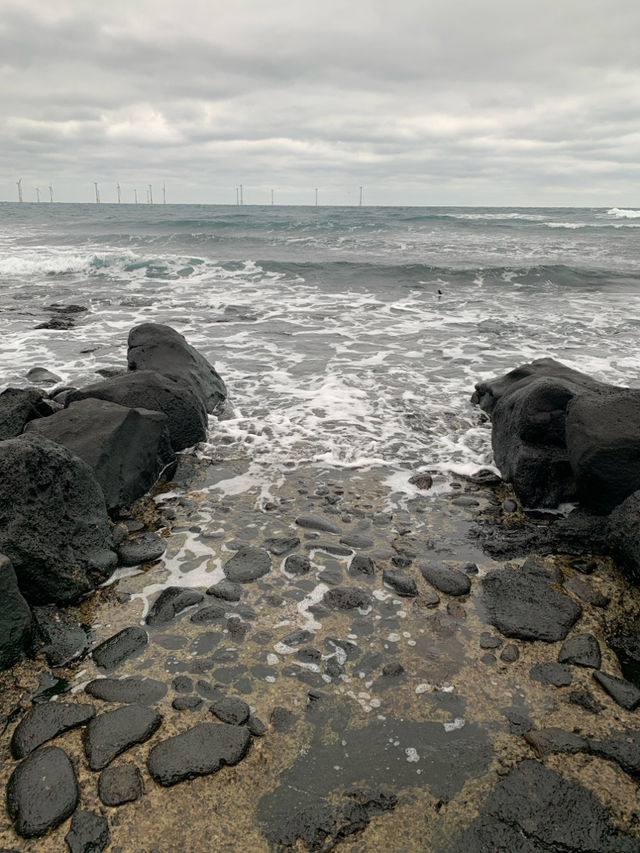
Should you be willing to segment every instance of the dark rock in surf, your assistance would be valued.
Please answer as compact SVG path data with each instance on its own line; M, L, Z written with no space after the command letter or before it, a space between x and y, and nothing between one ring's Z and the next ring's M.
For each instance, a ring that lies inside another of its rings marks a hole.
M640 690L633 684L627 680L610 675L600 671L593 671L593 677L615 702L622 707L630 711L636 710L640 705Z
M311 569L311 564L310 560L306 555L298 554L292 554L287 557L284 564L284 569L287 573L295 575L300 575L309 573Z
M92 652L92 656L97 666L109 670L114 669L125 660L139 653L147 646L149 637L146 631L138 626L129 626L96 646Z
M543 684L559 687L571 685L572 675L570 668L558 662L547 662L535 665L530 671L530 678Z
M3 475L0 481L0 549L12 562L21 592L28 602L36 604L69 602L78 598L106 579L115 566L116 558L103 493L90 467L67 449L36 434L31 434L0 442L0 469Z
M295 521L297 525L305 529L338 534L342 532L339 526L330 520L322 516L311 513L298 516Z
M418 596L418 588L415 579L401 569L385 569L383 572L383 582L392 588L400 596L414 597Z
M75 390L66 398L65 405L69 405L75 401L93 398L105 400L127 408L148 410L165 413L172 449L176 451L192 446L205 439L207 432L207 419L205 407L191 385L182 383L153 371L135 371Z
M371 605L371 597L364 589L357 587L336 587L325 592L323 598L325 605L331 609L336 610L365 609Z
M566 640L559 652L558 659L559 663L566 663L589 668L599 669L601 662L601 653L599 644L596 638L591 634L580 634Z
M187 385L193 388L207 411L212 414L217 414L222 410L227 394L225 384L213 366L175 330L167 325L148 323L134 327L129 333L127 358L130 371L153 371L175 380L182 385Z
M11 751L14 758L21 759L46 742L64 732L86 724L91 719L95 716L95 706L88 704L53 702L47 702L35 705L26 713L14 730L11 740Z
M27 370L26 377L31 384L38 386L51 386L62 382L62 378L43 367L34 367Z
M142 564L154 562L160 559L166 551L167 544L165 539L152 531L146 531L126 540L119 545L117 549L118 557L120 565L125 566L134 566Z
M23 837L30 838L41 836L67 819L75 810L79 795L75 772L72 764L65 752L60 748L51 746L36 750L17 766L12 773L7 788L7 806L9 814L14 823L16 832Z
M10 560L4 555L0 553L0 670L4 670L15 663L30 649L32 640L33 622L31 611L19 589L16 575Z
M32 420L42 416L43 394L34 388L8 388L0 393L0 441L16 437L22 433L26 424Z
M636 491L614 509L608 520L607 533L607 543L610 551L616 560L625 571L636 586L640 585L640 491Z
M100 770L107 766L115 757L134 745L147 741L161 725L162 716L147 706L132 704L122 706L112 711L105 712L93 718L89 723L83 734L83 743L89 765L92 770Z
M242 725L247 721L250 715L250 708L248 704L238 697L225 697L214 702L210 710L216 716L224 723L235 725Z
M27 426L27 432L37 431L41 435L64 446L90 465L103 492L108 509L127 506L147 492L157 480L162 470L173 458L166 417L162 412L129 408L104 400L89 398L72 403L66 408L49 417L32 421Z
M246 756L252 738L246 727L219 723L200 723L187 731L160 742L152 748L149 754L147 765L150 775L162 786L171 786L185 780L217 772L224 765L235 765Z
M640 689L640 631L636 630L619 633L608 638L607 643L617 656L623 677Z
M228 580L224 580L213 585L206 590L207 595L212 595L219 599L231 602L237 602L241 599L243 590L241 584L234 583Z

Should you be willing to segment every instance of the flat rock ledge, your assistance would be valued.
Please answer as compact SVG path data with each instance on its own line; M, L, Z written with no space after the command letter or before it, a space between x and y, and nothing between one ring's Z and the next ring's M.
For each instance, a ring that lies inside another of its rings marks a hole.
M57 826L72 814L76 807L79 795L75 771L68 756L61 748L51 746L43 748L34 752L16 767L10 778L7 790L7 805L17 833L26 838L38 837Z
M200 723L187 731L159 743L150 751L147 763L149 773L160 784L167 787L192 778L217 772L223 765L235 765L245 757L250 746L251 736L248 730L244 727L222 723Z

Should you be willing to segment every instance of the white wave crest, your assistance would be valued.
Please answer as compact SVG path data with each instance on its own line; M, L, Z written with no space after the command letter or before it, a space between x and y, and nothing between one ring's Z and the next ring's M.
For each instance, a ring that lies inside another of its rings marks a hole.
M614 216L617 218L640 218L640 210L630 209L611 208L607 212L608 215Z

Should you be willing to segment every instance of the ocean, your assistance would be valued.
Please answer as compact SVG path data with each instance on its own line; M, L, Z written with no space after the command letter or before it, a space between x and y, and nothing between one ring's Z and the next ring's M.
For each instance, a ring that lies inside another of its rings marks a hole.
M405 482L408 470L468 472L491 463L489 428L469 402L474 383L537 357L551 356L606 381L633 386L638 384L640 307L640 209L588 209L377 207L328 207L39 204L0 204L0 387L26 384L25 373L33 366L45 366L74 386L98 380L97 369L124 366L128 330L135 324L152 321L173 325L215 365L230 389L230 410L225 421L212 425L212 440L252 459L252 477L269 479L283 463L359 469L386 465L393 481ZM70 330L36 329L51 316L50 304L86 306Z

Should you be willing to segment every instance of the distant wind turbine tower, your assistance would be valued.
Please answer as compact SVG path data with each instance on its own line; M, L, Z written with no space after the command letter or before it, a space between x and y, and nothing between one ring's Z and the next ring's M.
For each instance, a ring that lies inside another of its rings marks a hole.
M318 188L315 188L315 206L318 206Z
M362 206L363 202L363 188L364 187L360 186L359 205L360 206Z
M20 203L24 202L23 201L22 188L22 178L20 178L17 182L18 194L18 198Z
M153 205L152 185L150 183L148 187L149 195L149 204Z
M163 196L163 205L166 205L166 186L164 182L163 181L163 186L162 190Z
M51 184L48 186L50 198L50 203L53 203L53 188Z
M121 190L119 182L118 182L116 186L117 192L117 203L120 204L121 202Z
M244 204L243 197L243 186L244 185L240 184L240 204L241 206Z
M271 204L273 207L274 203L274 191L272 188L271 193Z
M138 202L137 189L134 189L134 203L137 204L138 204Z
M36 187L36 197L37 203L40 203L40 192L38 187Z
M95 203L98 204L100 203L100 195L99 191L98 184L97 182L94 182L95 194Z

